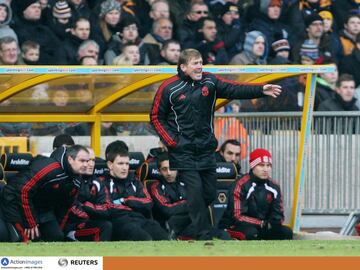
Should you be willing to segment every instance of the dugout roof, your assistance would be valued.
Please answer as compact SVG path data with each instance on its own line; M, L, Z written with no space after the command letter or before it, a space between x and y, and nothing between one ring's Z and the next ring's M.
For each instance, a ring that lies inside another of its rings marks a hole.
M101 122L149 122L149 113L155 92L162 81L176 74L176 66L136 66L129 67L103 66L99 67L81 66L54 67L12 66L0 66L0 122L87 122L91 124L91 143L96 155L100 155ZM292 65L290 66L206 66L204 70L241 82L267 83L276 80L300 74L307 74L304 109L302 119L300 142L296 173L291 225L295 232L299 231L300 223L302 191L304 187L305 177L305 163L311 123L316 82L314 73L334 72L336 67L329 65L308 66ZM64 106L55 106L51 98L59 91L69 95L69 103ZM218 100L216 106L220 107L228 101Z
M176 66L96 66L92 67L88 66L0 66L0 122L88 122L93 124L92 135L92 143L95 150L99 147L97 141L100 141L100 123L108 121L131 122L149 122L149 111L156 91L160 83L166 79L176 74ZM309 74L334 71L334 67L330 65L316 66L308 66L293 65L289 66L208 66L203 69L240 82L251 82L264 83L304 73ZM55 106L54 101L56 94L61 101L61 96L68 95L70 101L64 106ZM228 101L219 99L216 106L220 107Z

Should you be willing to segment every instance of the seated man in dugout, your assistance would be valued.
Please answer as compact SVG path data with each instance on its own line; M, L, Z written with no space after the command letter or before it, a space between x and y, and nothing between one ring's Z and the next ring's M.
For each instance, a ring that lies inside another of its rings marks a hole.
M240 155L241 153L241 146L239 141L233 139L229 139L224 142L220 147L220 148L216 153L216 162L231 162L235 164L238 176L239 175L241 175Z
M185 184L178 177L177 170L170 170L169 159L167 152L165 152L157 157L157 166L161 177L161 181L155 181L151 186L151 195L154 201L153 216L165 227L170 231L171 238L176 238L180 236L183 238L195 238L195 233L191 225L191 219L189 215L186 198Z
M112 236L113 240L131 240L136 241L159 240L169 240L168 233L161 227L159 223L149 218L153 204L150 194L139 180L135 178L134 173L129 172L129 155L127 145L120 141L116 141L107 146L105 153L110 174L105 177L105 184L110 198L111 212L111 216L114 230Z
M233 184L228 193L229 200L227 208L219 224L219 228L226 229L232 237L241 240L284 240L293 238L293 233L291 229L283 225L284 214L282 198L280 186L271 179L270 175L272 168L272 160L270 152L264 149L259 148L250 153L250 172L242 177Z

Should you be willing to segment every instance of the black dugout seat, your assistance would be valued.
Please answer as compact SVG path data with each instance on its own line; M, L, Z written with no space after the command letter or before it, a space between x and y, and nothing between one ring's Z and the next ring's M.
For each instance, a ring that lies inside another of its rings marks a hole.
M107 161L101 158L97 157L96 156L95 161L94 175L98 177L105 176L107 173L108 175L109 170L107 166Z
M135 171L144 163L145 159L145 158L142 152L129 152L129 159L130 171Z
M227 206L228 200L228 190L231 185L235 180L238 173L236 167L234 163L226 162L221 163L217 163L216 174L217 172L217 195L215 200L211 207L213 211L212 212L213 216L212 217L213 224L217 225L223 214Z
M3 153L1 156L0 160L0 164L2 165L4 173L4 180L8 181L11 177L12 176L16 174L17 172L27 170L29 167L29 165L33 158L32 154L28 153Z

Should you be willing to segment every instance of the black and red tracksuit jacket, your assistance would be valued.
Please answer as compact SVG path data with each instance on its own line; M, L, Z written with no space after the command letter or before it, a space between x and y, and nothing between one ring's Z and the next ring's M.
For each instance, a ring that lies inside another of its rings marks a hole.
M105 184L110 196L112 217L117 217L116 211L121 215L124 213L124 207L128 210L140 213L147 217L150 216L151 211L153 204L153 202L150 195L144 186L139 180L135 178L134 173L129 173L128 177L124 179L117 178L110 175L106 177Z
M153 211L155 216L159 217L165 221L171 217L175 215L184 214L188 213L188 208L187 206L185 184L180 181L178 181L171 183L164 181L156 181L152 183L150 191L154 202L154 207Z
M31 228L42 222L41 218L43 214L50 212L54 213L54 217L58 218L63 215L72 204L76 197L81 182L79 176L73 174L71 168L66 159L66 147L57 149L52 155L52 158L41 156L35 157L30 164L28 170L20 172L11 178L11 180L4 187L1 193L1 206L5 216L6 221L13 223L19 224L24 228Z
M271 179L264 180L256 177L250 172L234 182L228 193L228 203L227 208L219 224L219 228L230 228L234 225L248 224L260 227L264 221L273 225L283 224L284 216L283 204L280 186Z
M194 81L180 70L178 74L162 83L155 95L150 115L150 120L152 125L162 141L168 147L170 165L172 169L186 169L197 170L214 169L216 166L214 152L218 145L214 132L213 122L216 100L217 98L236 99L250 99L264 97L263 90L263 85L247 85L225 79L210 73L203 73L202 79L198 81Z

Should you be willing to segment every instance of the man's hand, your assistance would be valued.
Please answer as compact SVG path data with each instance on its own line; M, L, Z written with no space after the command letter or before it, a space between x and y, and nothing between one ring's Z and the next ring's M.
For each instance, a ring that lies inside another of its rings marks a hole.
M33 240L39 237L40 235L38 227L38 225L34 226L36 227L28 228L27 227L24 231L25 235L31 240Z
M271 96L275 98L281 94L282 90L280 85L268 84L267 84L263 86L263 93L266 95Z

